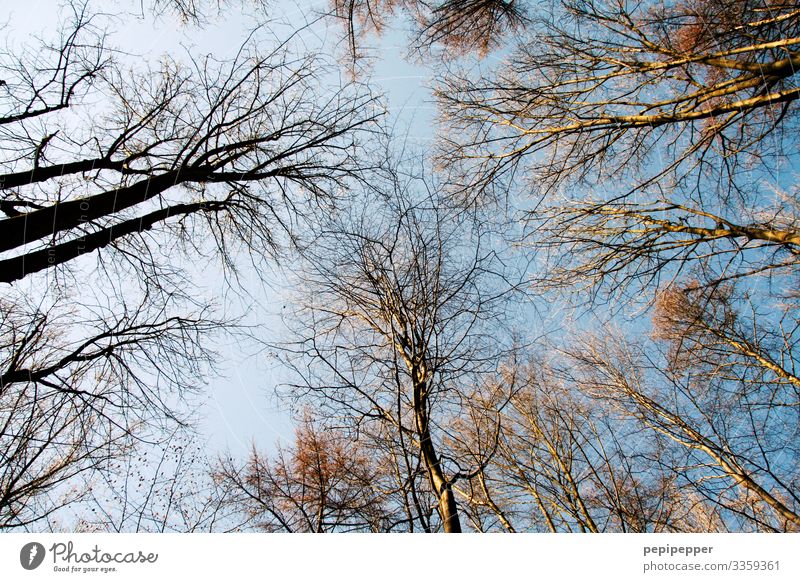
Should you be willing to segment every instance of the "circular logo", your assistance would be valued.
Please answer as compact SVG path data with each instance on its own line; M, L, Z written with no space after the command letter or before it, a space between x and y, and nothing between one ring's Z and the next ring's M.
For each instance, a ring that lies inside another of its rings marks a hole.
M37 542L30 542L23 546L20 552L20 562L23 568L27 570L33 570L40 566L45 557L45 549L43 545Z

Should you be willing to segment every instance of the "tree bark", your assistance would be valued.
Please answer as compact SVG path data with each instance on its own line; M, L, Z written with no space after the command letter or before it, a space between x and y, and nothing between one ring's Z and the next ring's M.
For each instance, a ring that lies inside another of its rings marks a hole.
M78 238L56 245L0 261L0 283L10 283L21 279L30 274L65 263L79 256L102 248L125 236L147 230L157 223L163 221L172 216L186 215L202 211L216 211L224 207L224 203L216 202L199 202L187 204L179 204L163 208L140 217L132 218Z
M427 405L427 383L423 381L414 381L414 404L417 429L420 439L420 445L423 461L427 469L432 487L438 498L439 511L443 525L444 533L461 533L462 531L454 496L452 492L451 485L445 477L435 448L431 437Z
M88 197L52 204L51 206L9 218L0 221L0 231L4 232L0 244L0 252L9 250L62 231L78 227L90 221L114 214L120 211L151 199L179 183L193 178L197 179L201 173L195 170L183 172L176 170L140 181L130 186L108 191Z

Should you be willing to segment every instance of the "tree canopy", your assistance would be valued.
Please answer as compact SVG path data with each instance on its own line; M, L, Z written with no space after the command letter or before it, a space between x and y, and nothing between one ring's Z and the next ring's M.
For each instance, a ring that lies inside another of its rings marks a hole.
M499 0L392 1L336 0L320 14L279 24L263 2L154 0L107 14L90 1L65 3L58 29L20 43L11 21L0 60L0 529L106 531L621 532L800 531L800 375L797 270L800 253L797 122L800 8L779 0L566 0L541 3ZM250 352L269 372L258 379L290 409L297 427L287 443L259 433L246 454L205 450L198 418L232 351ZM435 123L401 132L403 114L391 110L362 59L395 58L370 51L370 41L407 32L405 52L429 73ZM196 45L155 57L114 44L125 9L144 19L174 19L188 39L247 6L253 25L220 55Z

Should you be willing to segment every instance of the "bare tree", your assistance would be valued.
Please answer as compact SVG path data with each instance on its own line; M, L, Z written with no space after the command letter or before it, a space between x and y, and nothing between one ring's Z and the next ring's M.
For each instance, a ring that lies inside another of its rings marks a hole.
M363 200L363 206L321 223L318 235L303 253L307 263L299 280L308 293L295 326L301 341L289 346L290 363L301 376L294 393L311 396L335 418L345 417L356 430L378 432L372 427L381 426L394 437L391 446L400 453L408 490L417 508L416 519L424 530L436 528L427 522L415 475L420 467L434 496L442 530L455 533L462 530L454 488L459 481L470 477L486 459L477 462L453 454L459 435L458 420L488 385L505 353L513 347L504 338L504 310L515 283L480 225L442 203L435 183L423 177L404 174L393 165L384 179L373 180L375 192Z
M496 451L480 473L462 487L470 503L464 507L478 531L615 532L705 531L718 529L718 524L706 520L704 505L694 500L681 489L675 475L667 469L670 460L656 441L642 433L641 427L591 396L554 364L558 359L551 356L549 365L543 358L533 357L526 361L510 362L505 367L504 382L517 385L508 406L503 407L500 419L501 430L494 434L479 423L471 423L473 438L468 441L470 450L492 447Z
M359 134L371 132L378 116L373 96L353 85L324 90L325 66L316 55L295 53L291 40L262 43L269 30L261 26L228 61L188 54L185 62L165 57L156 69L140 63L126 70L121 52L107 46L104 16L92 13L87 4L75 2L66 6L67 21L56 39L0 54L0 201L0 231L0 281L6 284L0 306L0 438L3 451L0 467L0 526L33 528L59 508L88 496L77 484L107 475L139 443L157 441L191 419L189 398L213 369L214 357L206 345L215 332L236 324L193 290L186 266L188 261L219 259L222 267L233 271L242 250L256 263L275 253L280 237L290 237L308 209L334 205L346 181L357 176Z
M791 170L794 159L800 14L794 4L700 0L654 6L621 2L569 2L536 23L533 39L520 47L506 68L490 79L446 79L440 96L453 123L444 152L457 167L457 192L469 203L492 198L527 174L536 205L524 212L527 240L541 259L542 274L533 282L543 290L581 288L580 298L629 299L654 307L654 338L630 345L615 336L581 347L570 347L575 382L589 389L592 408L610 405L640 424L643 453L661 466L673 492L697 506L708 520L686 511L684 503L666 504L688 518L664 526L680 529L703 523L710 529L785 531L797 528L796 426L797 296L793 291L797 250L797 190ZM661 448L669 453L657 457L646 451ZM639 334L647 323L634 323Z
M560 349L550 344L548 361L538 358L508 366L506 379L519 385L499 417L502 430L495 437L473 428L466 453L490 445L496 451L478 474L462 485L465 513L478 531L622 532L797 531L797 414L794 406L767 400L772 396L767 383L746 382L746 365L727 361L727 372L709 373L706 360L676 368L669 352L660 352L657 344L627 342L617 334L592 335Z
M356 169L354 131L376 121L372 98L346 88L323 97L314 89L322 72L312 56L292 57L287 42L263 54L251 40L245 43L232 61L219 63L210 58L192 60L190 68L167 58L158 71L124 72L104 55L102 36L90 27L91 18L76 9L71 34L42 54L52 53L52 65L41 53L8 60L2 71L7 93L2 121L7 147L14 157L5 161L6 172L0 178L7 217L0 224L5 234L0 251L14 253L0 261L1 280L8 283L131 238L144 241L143 232L155 229L179 234L201 224L215 239L218 250L226 251L231 239L263 250L273 247L276 229L283 229L289 220L280 208L296 212L310 199L320 205ZM91 125L58 129L63 120L51 117L76 105L78 92L90 89L108 100L104 112L94 112ZM39 125L35 129L27 123L35 119Z
M128 453L142 437L155 438L152 429L164 423L185 423L191 415L175 411L177 403L189 395L212 366L213 354L204 347L202 338L221 326L205 313L174 315L172 305L140 304L102 307L63 301L37 305L22 296L6 296L0 305L0 442L0 528L30 526L67 504L84 497L85 489L75 488L75 477L89 478L94 472L108 470L111 461Z
M333 0L331 11L333 17L342 21L346 29L350 55L355 60L364 56L363 45L371 34L379 34L390 25L405 16L416 24L409 45L412 50L429 52L442 46L445 50L438 55L447 58L452 52L459 55L475 52L484 56L490 50L497 48L509 33L523 29L527 22L525 2L517 0L447 0L440 2L432 2L421 0L399 2L395 0Z
M799 524L797 485L798 450L796 446L798 422L796 408L762 400L769 397L765 389L757 389L748 380L746 370L738 379L733 372L734 362L727 362L727 370L711 375L702 372L696 375L677 370L658 360L658 352L612 337L586 342L572 349L575 377L594 398L608 402L666 441L664 446L676 445L683 455L676 454L666 468L680 477L684 489L695 494L683 496L688 499L699 497L709 503L724 528L733 530L796 531Z
M782 176L795 158L794 133L800 15L792 3L709 0L651 5L610 0L606 1L568 1L537 18L530 37L497 74L479 79L455 75L442 79L439 94L449 128L443 140L442 158L454 169L456 191L467 204L513 190L524 175L535 200L534 211L524 211L530 245L546 253L549 268L541 283L559 286L609 284L605 290L616 296L634 284L631 293L670 280L686 270L703 268L724 280L760 275L785 276L792 273L798 248L796 186Z
M463 134L449 143L453 154L483 155L477 169L479 184L488 185L491 180L513 171L522 159L534 163L535 185L546 193L565 183L589 183L598 176L630 181L630 192L672 179L678 186L708 190L709 182L697 181L703 172L730 179L739 177L745 157L772 162L771 156L780 152L782 134L792 125L793 103L800 95L796 82L799 15L793 3L755 1L701 0L652 6L615 0L568 1L538 17L530 40L522 44L505 68L494 77L474 80L456 77L444 81L439 96ZM653 163L659 154L665 156L665 163Z

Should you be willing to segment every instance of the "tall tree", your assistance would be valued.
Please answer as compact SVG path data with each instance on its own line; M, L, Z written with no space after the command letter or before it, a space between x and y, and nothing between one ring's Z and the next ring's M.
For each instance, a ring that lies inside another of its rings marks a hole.
M315 56L293 57L288 41L264 52L252 38L246 42L230 62L192 59L189 66L166 57L159 69L125 72L106 54L104 37L84 8L74 7L73 21L58 43L16 56L6 55L2 68L4 96L0 119L6 156L0 182L5 219L0 222L4 235L0 250L8 255L0 263L0 282L12 282L36 272L60 266L80 256L133 239L147 246L146 230L171 231L173 236L201 224L223 252L235 241L260 249L272 248L276 234L290 220L282 211L297 212L305 202L325 203L356 168L354 133L376 121L373 98L346 87L324 96L317 89L323 70ZM100 111L90 111L80 98L103 99ZM67 125L66 111L86 122Z
M462 152L478 158L475 180L484 185L513 171L524 161L532 166L536 186L543 194L566 184L589 185L607 176L630 184L621 194L658 186L700 191L730 185L715 183L710 179L726 177L737 187L747 164L760 161L770 165L783 150L781 136L790 135L798 92L797 81L800 16L793 2L706 0L657 4L627 2L622 0L566 0L541 13L506 65L493 75L478 79L454 75L445 79L438 95L457 128L449 145L453 157Z
M113 19L92 11L90 3L72 2L65 7L65 20L54 40L16 46L0 54L0 254L0 447L3 451L0 484L0 526L30 528L57 508L86 495L75 480L107 468L146 436L151 443L165 426L186 423L188 400L214 366L212 352L205 346L213 333L235 322L193 289L186 264L214 258L231 273L242 250L256 263L273 255L280 237L290 237L306 209L336 204L346 182L358 174L359 135L372 131L379 114L374 97L356 85L326 87L328 76L322 57L297 50L293 40L270 39L267 25L252 33L228 61L188 54L183 62L165 55L158 66L126 60L123 52L109 46L106 28Z
M593 398L610 403L620 412L635 420L653 436L663 441L662 448L675 448L674 456L664 468L679 477L684 500L699 498L709 505L711 515L717 515L718 528L736 531L796 531L800 525L800 499L797 493L799 452L796 445L798 430L797 401L774 397L771 382L757 379L754 383L745 363L741 364L725 359L715 362L716 370L711 374L702 348L692 349L700 361L675 366L663 361L663 355L646 344L639 344L612 337L588 338L571 349L573 376Z
M387 427L406 462L405 472L412 497L419 499L413 467L418 462L435 497L441 527L446 533L463 530L453 486L476 471L491 453L478 460L453 455L460 436L459 419L483 391L498 389L488 381L495 377L497 366L511 346L504 316L507 301L516 284L483 230L454 209L448 209L439 196L438 185L424 177L405 175L394 167L384 180L374 180L375 191L358 208L323 222L320 233L304 251L307 266L299 281L308 292L296 326L301 341L289 346L291 364L300 376L295 393L312 395L332 416L349 418L349 425L366 430L377 424ZM431 527L420 514L416 516L424 530Z
M77 485L125 458L140 440L159 441L158 426L185 424L192 414L175 409L182 399L185 403L213 365L214 354L206 348L204 338L221 327L209 313L150 302L104 306L49 299L34 301L19 294L7 294L0 302L0 483L0 528L33 527L61 507L85 498L87 490Z
M494 197L525 177L536 202L535 211L524 213L530 243L547 255L550 268L542 281L557 286L606 284L611 294L637 291L689 270L703 268L708 284L754 275L783 276L793 273L798 247L796 186L788 170L796 159L795 129L800 15L792 2L706 0L653 4L612 1L568 1L535 19L530 39L522 42L502 70L484 78L457 75L443 78L439 93L449 128L441 153L455 170L459 193L466 203Z
M468 203L482 202L519 185L522 176L534 202L533 210L524 210L525 239L544 265L534 284L543 290L579 288L579 300L630 300L654 309L654 343L629 349L646 353L613 368L641 422L687 445L711 451L713 469L736 483L731 498L703 487L702 478L681 473L719 506L737 507L733 496L754 497L771 509L738 509L747 525L780 530L795 527L794 476L770 454L786 434L794 434L798 327L797 294L792 291L797 272L798 199L795 173L800 17L796 4L783 2L707 0L658 4L609 1L568 1L536 21L531 39L522 43L502 70L485 79L454 78L444 81L440 97L453 123L442 152L456 168L457 193ZM606 338L589 359L597 369L604 366L603 353L618 340ZM664 376L633 388L640 374L657 376L658 369ZM633 323L640 335L647 321ZM669 355L662 355L660 342L667 342Z

